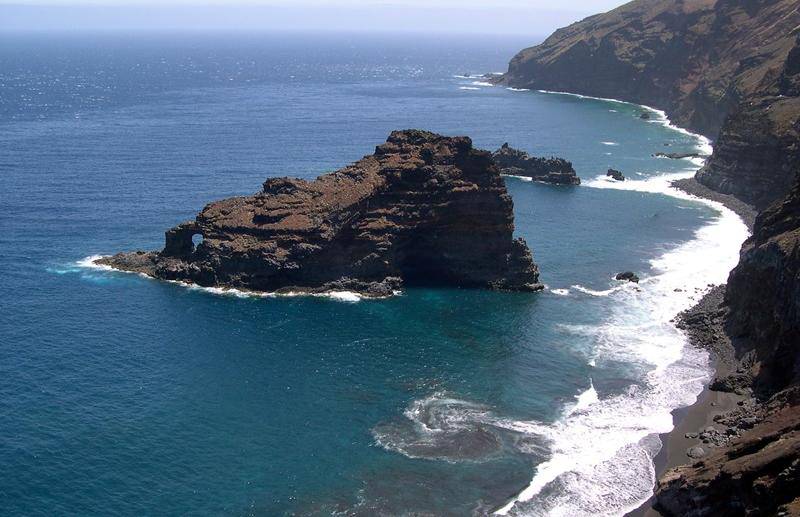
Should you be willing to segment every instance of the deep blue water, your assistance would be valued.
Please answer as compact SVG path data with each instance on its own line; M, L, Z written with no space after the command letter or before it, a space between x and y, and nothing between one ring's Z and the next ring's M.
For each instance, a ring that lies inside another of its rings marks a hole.
M610 276L624 269L654 276L651 260L691 240L696 230L717 216L706 206L659 194L590 187L593 178L613 166L637 180L687 169L688 162L652 159L658 149L690 150L697 142L691 137L639 119L640 108L624 104L488 87L455 75L502 71L515 51L533 42L518 39L415 36L158 34L90 35L0 35L0 269L3 275L0 317L0 513L5 515L296 514L428 512L461 515L503 505L530 483L538 465L554 453L545 437L502 422L555 423L592 382L600 400L630 392L655 365L639 358L597 357L599 331L621 302L612 296L590 296L570 286L602 291L615 285ZM323 298L236 298L78 266L86 256L162 246L164 230L192 216L209 200L255 192L266 177L287 175L311 178L367 155L394 129L411 127L471 136L478 147L493 149L506 142L534 153L570 158L587 186L564 188L506 179L514 200L517 231L532 247L546 285L569 293L510 294L454 289L410 289L394 299L349 303ZM542 493L556 498L562 488L555 484Z

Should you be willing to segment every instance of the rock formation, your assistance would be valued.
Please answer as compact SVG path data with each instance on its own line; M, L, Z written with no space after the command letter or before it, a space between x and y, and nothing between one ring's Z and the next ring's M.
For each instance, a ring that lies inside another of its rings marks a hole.
M530 177L534 180L553 184L574 185L580 185L580 179L573 168L572 163L561 158L542 158L531 156L526 152L510 147L506 142L502 147L493 153L493 158L503 174L509 175Z
M629 282L638 283L640 279L636 274L630 271L618 273L614 278L619 281L625 281Z
M718 135L714 154L698 176L699 181L721 192L731 194L763 208L787 193L800 166L800 121L800 14L796 0L636 0L604 14L596 15L557 31L542 44L522 51L511 60L507 74L498 80L513 87L562 91L619 99L658 107L665 110L676 123L712 137Z
M616 181L625 181L625 177L623 173L621 171L611 168L610 167L607 171L606 176L611 178Z
M285 178L268 179L259 193L210 203L194 219L168 230L163 251L123 253L97 261L122 270L139 272L161 279L181 281L206 286L223 286L258 291L305 291L352 290L368 296L388 296L401 285L444 285L530 291L542 289L530 251L523 239L514 239L512 202L499 171L488 152L473 149L469 137L446 137L418 130L392 132L386 143L377 147L374 154L336 172L321 176L313 181ZM195 246L192 237L202 235L202 242Z

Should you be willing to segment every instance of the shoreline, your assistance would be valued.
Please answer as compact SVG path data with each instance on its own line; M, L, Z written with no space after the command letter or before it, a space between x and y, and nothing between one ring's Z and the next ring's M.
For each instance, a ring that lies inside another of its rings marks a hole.
M707 293L690 309L676 316L677 325L687 334L688 346L706 350L709 354L712 377L692 405L672 410L674 428L669 432L658 435L663 445L654 459L655 484L668 471L696 460L688 455L688 451L694 447L709 449L699 435L703 430L716 425L715 417L728 413L744 405L750 397L746 395L711 390L710 386L714 379L724 377L735 371L737 365L734 348L724 330L720 313L726 286L722 284L714 287ZM671 186L687 194L720 203L738 215L751 233L757 212L752 206L730 195L718 193L701 184L693 177L671 182ZM655 507L656 495L655 490L653 495L633 511L626 513L625 517L658 517L662 515Z

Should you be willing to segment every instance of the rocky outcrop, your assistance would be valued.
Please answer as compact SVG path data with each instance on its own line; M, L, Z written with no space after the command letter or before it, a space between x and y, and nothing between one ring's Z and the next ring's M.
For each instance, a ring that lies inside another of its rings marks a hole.
M387 296L401 285L443 285L529 291L541 290L537 270L525 241L513 238L513 206L499 171L488 152L473 149L469 137L446 137L418 130L392 132L386 143L377 147L374 154L336 172L321 176L313 181L285 178L268 179L260 192L252 196L227 199L209 204L194 219L167 231L165 247L159 252L123 253L97 261L122 270L139 272L161 279L181 281L206 286L222 286L258 291L306 291L353 290L368 296ZM202 241L196 247L192 239L202 235Z
M546 158L534 157L523 151L515 149L506 144L492 154L493 158L503 174L528 177L534 180L553 184L568 185L580 185L580 180L571 163L561 158Z
M717 139L714 154L698 177L699 181L721 192L731 194L762 208L786 194L800 165L798 138L800 111L798 76L800 69L800 14L796 0L635 0L605 14L596 15L557 31L542 44L522 51L512 59L507 73L498 80L514 87L570 92L619 99L653 106L666 110L674 122Z
M606 176L611 178L616 181L625 181L625 178L626 179L624 175L621 171L611 168L610 167L607 171Z
M615 280L621 281L625 281L629 282L638 283L640 279L636 274L630 271L628 271L619 273L615 276Z

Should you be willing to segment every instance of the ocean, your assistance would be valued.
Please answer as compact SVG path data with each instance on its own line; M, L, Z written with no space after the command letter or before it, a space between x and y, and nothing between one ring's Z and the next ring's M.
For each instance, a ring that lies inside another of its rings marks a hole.
M671 320L713 284L725 282L748 230L732 211L670 190L669 179L691 176L701 161L654 158L654 152L710 152L709 141L670 125L662 112L616 101L490 86L480 75L503 70L515 51L536 42L530 38L344 34L109 33L0 34L0 269L3 274L0 317L0 511L5 515L213 514L218 515L470 515L622 515L651 495L660 434L672 429L671 410L693 403L710 374L706 353L690 348ZM508 177L518 235L528 240L548 290L533 294L460 289L408 289L390 300L363 300L348 294L326 297L256 297L183 286L91 267L91 257L132 249L160 249L166 229L193 216L209 201L256 192L268 176L316 177L368 155L393 129L416 128L471 137L477 147L493 150L505 142L535 154L570 159L584 183L578 187L551 186ZM612 276L628 269L640 275L639 285L616 282ZM610 166L630 178L621 184L604 178Z

